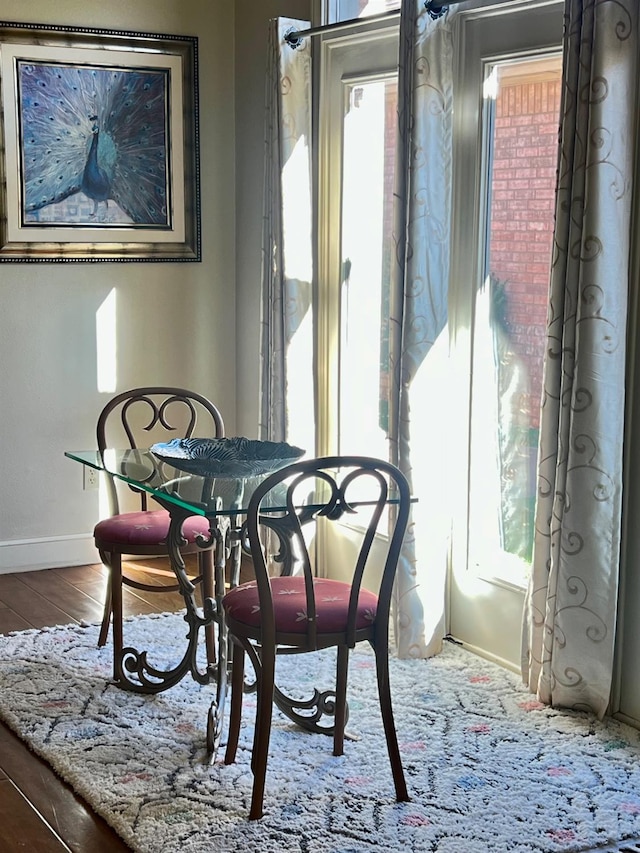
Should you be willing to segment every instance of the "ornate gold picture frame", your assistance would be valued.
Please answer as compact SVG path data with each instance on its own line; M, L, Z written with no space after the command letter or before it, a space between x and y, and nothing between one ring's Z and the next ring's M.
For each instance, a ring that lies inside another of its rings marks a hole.
M1 98L0 153L0 261L26 262L41 261L201 261L199 162L197 37L192 37L15 23L0 23L0 94Z

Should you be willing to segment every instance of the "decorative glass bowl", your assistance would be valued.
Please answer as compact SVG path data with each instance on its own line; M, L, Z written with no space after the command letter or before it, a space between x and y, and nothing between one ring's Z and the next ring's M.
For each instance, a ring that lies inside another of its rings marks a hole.
M177 438L165 443L154 444L150 449L155 456L179 470L205 477L233 478L238 477L252 477L275 471L297 460L306 452L302 449L283 442L253 440L242 437L212 439L200 438Z

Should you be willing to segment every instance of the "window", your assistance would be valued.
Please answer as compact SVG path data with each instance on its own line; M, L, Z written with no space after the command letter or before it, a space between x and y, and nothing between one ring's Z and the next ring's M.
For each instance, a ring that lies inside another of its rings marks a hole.
M400 9L401 4L400 0L327 0L326 5L326 15L325 19L327 23L332 23L351 20L357 18L381 14L386 12Z
M319 327L322 331L319 350L320 376L319 398L328 404L319 410L318 443L321 452L359 453L388 458L388 314L395 158L397 84L397 27L324 42L322 53L323 63L320 126L319 203L321 214L319 264Z
M380 457L387 457L389 369L388 344L388 315L394 169L397 92L396 80L394 76L363 79L345 85L347 107L343 123L341 270L339 388L339 429L338 444L340 452L357 452Z
M486 261L475 299L472 360L471 449L469 527L470 561L484 572L491 565L491 572L518 584L526 582L532 555L539 417L553 227L561 82L561 57L558 53L534 58L529 57L485 64L484 118L487 223L480 239Z

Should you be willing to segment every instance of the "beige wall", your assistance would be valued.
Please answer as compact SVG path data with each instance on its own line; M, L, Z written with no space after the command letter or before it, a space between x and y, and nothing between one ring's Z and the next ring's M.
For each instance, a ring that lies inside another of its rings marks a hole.
M257 434L259 295L264 57L266 22L277 4L215 0L110 0L109 4L86 0L0 0L0 19L199 36L203 263L0 264L0 485L0 571L96 561L91 532L99 513L97 491L82 491L82 467L62 456L65 449L93 448L96 416L109 394L98 393L96 382L96 312L114 288L117 296L117 390L144 384L169 383L194 387L216 400L224 415L228 433ZM243 310L236 312L236 256L239 264L238 294ZM236 112L241 140L236 147ZM307 3L288 3L299 8Z

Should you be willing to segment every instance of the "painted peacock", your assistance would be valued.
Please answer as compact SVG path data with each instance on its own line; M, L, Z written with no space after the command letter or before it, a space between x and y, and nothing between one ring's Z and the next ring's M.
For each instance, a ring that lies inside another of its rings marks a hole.
M169 225L167 178L168 139L167 132L168 74L163 71L141 69L129 70L94 68L84 66L20 63L18 71L20 112L23 146L23 191L24 211L28 214L64 200L80 192L93 201L92 217L96 217L100 205L115 202L134 224L161 227Z

